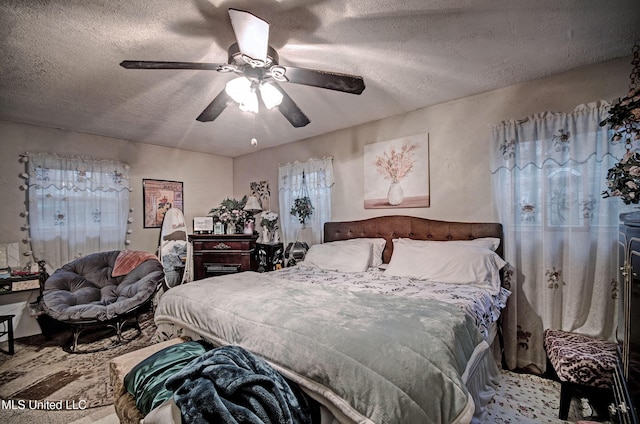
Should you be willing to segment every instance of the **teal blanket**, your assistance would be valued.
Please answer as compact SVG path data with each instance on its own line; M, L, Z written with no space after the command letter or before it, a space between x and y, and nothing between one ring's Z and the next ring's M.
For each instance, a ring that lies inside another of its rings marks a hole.
M156 311L156 323L172 323L219 345L239 345L267 360L288 378L294 381L331 409L357 422L392 423L446 423L470 421L474 408L461 376L476 347L483 341L471 318L457 307L433 300L350 292L311 284L301 284L279 279L275 275L246 272L192 282L173 288L163 295Z
M316 402L309 402L308 398L295 384L287 382L281 375L260 358L238 346L222 346L206 353L194 360L166 381L166 387L174 392L173 399L180 409L183 423L193 424L206 423L231 423L254 424L276 423L289 424L311 424L317 407Z
M144 416L168 399L172 397L174 391L165 387L165 381L181 370L193 360L203 355L208 349L201 342L192 341L174 345L161 350L137 364L124 378L125 386L130 394L136 399L136 406Z

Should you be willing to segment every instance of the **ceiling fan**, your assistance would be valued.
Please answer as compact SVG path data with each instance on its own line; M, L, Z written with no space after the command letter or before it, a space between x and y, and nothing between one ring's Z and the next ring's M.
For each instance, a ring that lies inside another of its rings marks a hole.
M201 122L214 121L232 101L238 102L241 110L257 113L259 108L259 97L268 109L277 106L279 110L294 127L304 127L311 121L277 83L284 82L305 85L355 94L361 94L365 87L363 77L332 72L280 65L277 52L268 44L269 36L269 23L249 12L229 8L229 15L237 43L232 44L228 50L228 63L176 62L144 61L125 60L119 65L127 69L179 69L212 70L223 73L234 73L240 76L228 82L225 89L221 91L196 119Z

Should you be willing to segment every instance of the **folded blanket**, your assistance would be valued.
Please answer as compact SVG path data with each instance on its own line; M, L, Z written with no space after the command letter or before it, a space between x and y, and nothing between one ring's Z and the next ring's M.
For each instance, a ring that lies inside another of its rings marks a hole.
M188 363L199 357L212 347L195 340L170 346L159 351L137 364L124 378L125 388L136 398L136 406L144 416L168 399L172 398L173 392L165 388L165 383L168 378L184 368Z
M118 255L114 264L112 272L112 277L117 277L126 275L142 263L148 260L159 260L156 256L150 253L143 251L123 250Z
M238 346L224 346L207 352L168 379L165 386L174 392L173 399L181 411L183 422L192 423L298 423L311 424L318 413L317 403L309 398L293 383L289 382L263 360Z

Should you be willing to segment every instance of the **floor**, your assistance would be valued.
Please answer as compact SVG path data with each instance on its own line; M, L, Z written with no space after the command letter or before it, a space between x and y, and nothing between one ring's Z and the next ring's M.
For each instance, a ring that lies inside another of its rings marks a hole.
M537 376L503 371L501 383L493 400L489 406L489 411L484 423L489 424L534 424L545 423L560 424L568 422L557 419L557 414L559 402L559 383L541 378ZM112 405L89 409L82 411L63 411L47 412L31 410L12 410L0 409L0 418L5 418L9 423L23 424L87 424L91 423L104 424L118 424L119 422ZM585 419L580 412L580 402L576 399L572 405L569 422Z

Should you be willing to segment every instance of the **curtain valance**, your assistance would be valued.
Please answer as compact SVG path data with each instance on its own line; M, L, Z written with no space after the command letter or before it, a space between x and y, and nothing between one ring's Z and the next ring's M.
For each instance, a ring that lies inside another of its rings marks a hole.
M599 125L607 117L610 104L604 100L592 103L580 105L569 113L546 112L532 115L524 119L504 121L492 127L491 172L495 173L500 169L510 170L517 167L520 171L531 164L540 169L547 163L563 166L567 164L582 164L594 157L600 163L605 156L612 156L619 159L624 153L624 143L611 143L610 138L609 127ZM587 135L592 142L588 143L580 142Z
M334 182L334 177L332 161L333 157L318 159L314 158L303 163L297 162L292 162L279 166L279 191L297 191L302 190L303 184L302 174L305 174L304 183L307 189L320 188L329 188L333 186Z
M124 190L131 191L129 187L129 165L120 161L109 159L96 159L85 156L66 155L54 153L24 153L29 161L30 186L39 189L45 189L54 188L58 190L86 191L93 192L119 192Z

